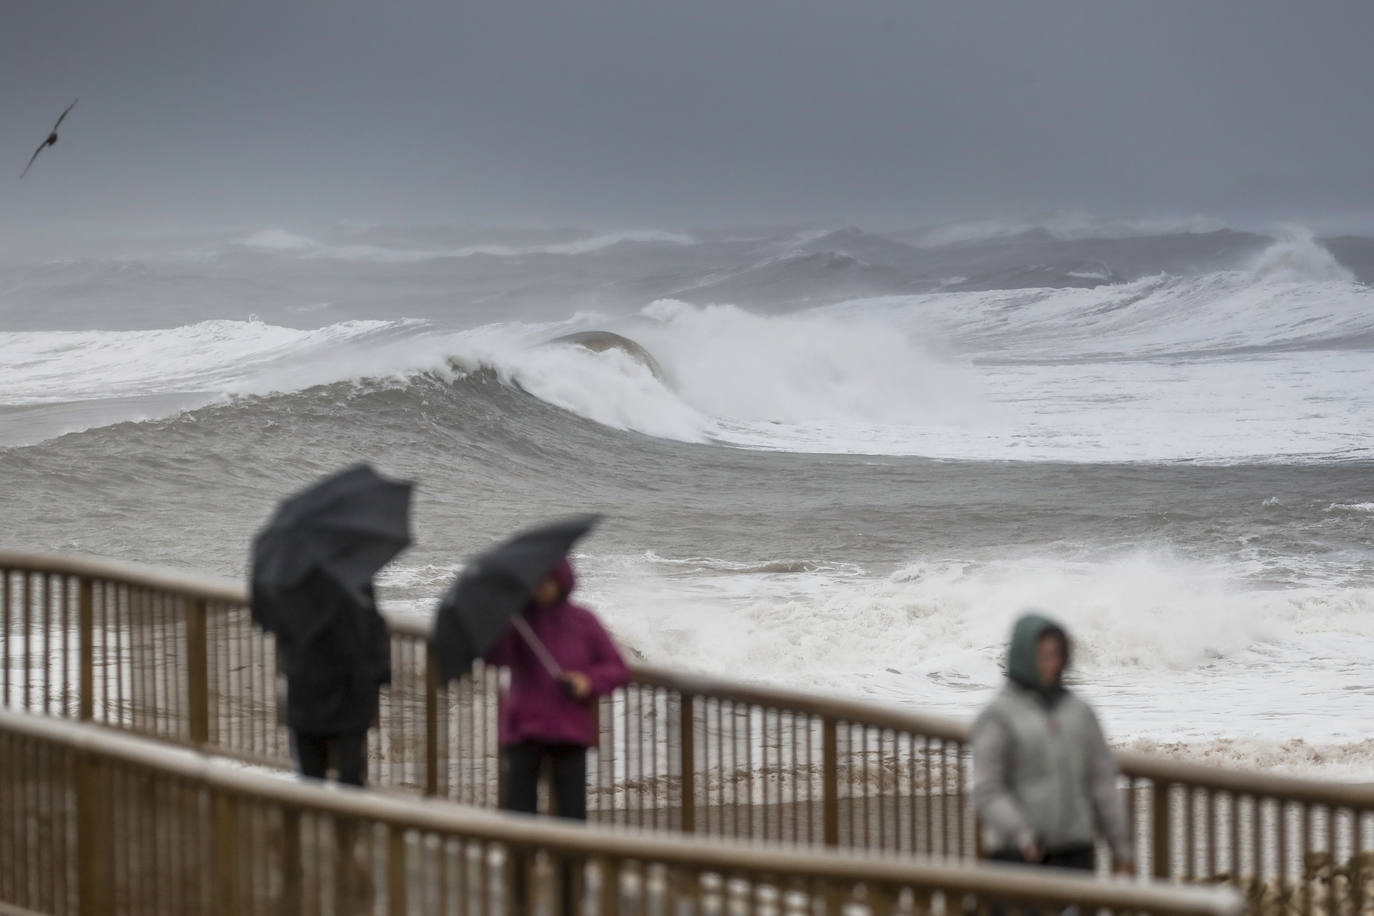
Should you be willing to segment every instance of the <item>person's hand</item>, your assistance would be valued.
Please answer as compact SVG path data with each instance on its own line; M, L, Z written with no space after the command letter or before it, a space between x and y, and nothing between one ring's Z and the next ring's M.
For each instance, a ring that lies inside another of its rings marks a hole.
M1135 873L1135 865L1131 860L1123 859L1115 859L1113 863L1113 873L1118 876L1129 877L1134 877Z
M1024 858L1027 863L1039 863L1043 857L1043 852L1033 839L1023 840L1020 846L1020 850Z
M580 701L586 701L591 696L591 685L588 677L584 673L572 671L564 673L559 679L567 685L567 689L573 698Z

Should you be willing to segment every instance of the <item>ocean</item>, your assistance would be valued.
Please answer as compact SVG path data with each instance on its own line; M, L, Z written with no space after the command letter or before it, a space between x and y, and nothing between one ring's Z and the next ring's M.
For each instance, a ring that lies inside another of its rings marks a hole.
M277 228L219 236L95 239L0 250L0 518L6 547L79 552L244 578L249 539L284 493L360 459L417 483L414 544L380 578L386 609L425 617L465 557L518 528L563 513L602 511L607 520L580 548L581 596L639 657L656 664L970 718L998 685L1006 632L1018 610L1035 606L1064 621L1075 638L1073 676L1117 744L1241 766L1374 780L1374 741L1365 732L1374 697L1374 280L1374 239L1222 228L1218 226L981 227L879 233L856 229L615 232L350 225L311 234Z

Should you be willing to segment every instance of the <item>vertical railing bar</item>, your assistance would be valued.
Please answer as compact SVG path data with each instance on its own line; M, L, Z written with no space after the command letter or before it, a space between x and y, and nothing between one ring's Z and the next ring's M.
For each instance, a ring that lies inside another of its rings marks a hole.
M955 798L958 799L956 810L957 818L957 839L960 859L969 857L969 824L971 812L968 772L970 757L968 748L960 741L956 744L957 762L957 785L955 789Z
M925 837L922 845L925 853L933 856L935 852L934 823L934 814L932 748L932 740L929 735L921 735L923 767L925 781L924 789L925 801Z
M23 659L22 676L23 680L22 697L22 710L31 713L30 700L30 687L32 663L32 647L31 643L33 618L32 590L31 581L34 574L26 571L22 578L21 598L24 610L24 622L22 643L23 649ZM8 647L9 635L6 633L6 643ZM7 658L7 668L9 663Z
M1363 816L1365 812L1357 808L1351 808L1351 817L1353 838L1352 845L1352 865L1351 882L1353 886L1355 897L1355 903L1354 912L1363 913L1367 902L1365 891L1364 833Z
M839 840L838 805L838 744L837 723L834 718L826 716L822 718L822 788L823 796L822 835L824 845L832 847L838 846Z
M1196 879L1196 868L1197 850L1195 824L1197 793L1196 786L1188 786L1184 791L1184 813L1185 841L1184 874L1185 880L1190 882Z
M716 836L725 836L725 701L718 696L712 699L712 705L716 711L716 755L717 761L716 772L720 774L716 778L717 787L716 796L719 801L716 806Z
M1204 792L1204 801L1207 815L1206 826L1206 877L1209 881L1214 879L1217 873L1218 826L1216 804L1216 792L1207 788Z
M755 761L755 751L760 745L754 740L755 726L755 712L759 709L752 701L744 704L744 718L743 722L744 736L744 792L745 800L743 812L745 821L744 837L752 840L759 838L758 816L759 812L756 808L756 780L760 777L759 769Z
M83 576L79 581L79 630L78 641L80 682L78 700L78 718L87 722L93 718L94 682L94 605L93 584L91 580Z
M48 573L42 575L43 630L42 636L43 694L43 711L45 715L51 715L52 673L52 649L51 630L54 616L52 602L53 597L52 574Z
M648 693L652 702L652 691L639 688L636 700L639 714L636 718L635 724L637 759L638 786L637 790L638 806L638 825L642 828L646 825L646 800L652 780L651 775L646 775L645 733L646 729L644 710L645 695Z
M405 841L404 833L399 826L393 824L387 827L387 879L386 884L388 916L404 916L407 911Z
M878 825L879 849L890 851L900 846L900 754L896 730L884 728L878 732L879 746ZM891 783L892 797L890 803L887 796L888 786L887 774L888 768L884 758L886 744L890 736L892 746L891 763L892 778ZM896 823L893 835L893 844L890 848L887 837L887 815L889 807Z
M917 804L918 800L916 738L914 732L906 732L907 754L906 776L907 792L907 802L903 807L909 819L907 835L908 845L903 851L913 855L917 853L918 845Z
M739 812L739 793L738 738L736 733L738 720L737 704L732 700L729 704L730 789L731 805L730 810L731 836L740 837Z
M696 832L696 757L695 738L696 734L694 697L688 693L681 693L679 702L680 732L679 747L680 764L681 830L688 835ZM706 773L706 782L709 787L709 773Z
M1308 916L1312 913L1312 875L1307 874L1308 855L1312 850L1312 812L1310 804L1303 803L1299 809L1301 832L1299 864L1302 870L1301 877L1303 896L1303 913ZM1335 867L1334 851L1332 849L1331 866Z
M268 634L256 627L251 616L251 608L245 605L225 606L219 615L240 620L243 628L252 635L254 652L252 672L254 701L250 739L254 753L267 757L282 760L273 733L272 726L275 720L275 660Z
M1276 812L1278 838L1275 863L1279 889L1282 896L1287 897L1289 889L1288 884L1287 864L1288 856L1288 812L1285 800L1276 798L1273 801Z
M1151 805L1151 832L1152 866L1153 877L1162 880L1168 878L1171 873L1170 850L1170 784L1155 779L1150 785Z
M71 717L70 696L72 690L71 679L70 638L71 616L70 610L71 592L71 577L64 574L61 578L62 587L61 610L61 628L62 718ZM5 575L6 585L9 577Z
M862 773L857 787L858 797L851 801L851 848L869 849L872 831L872 754L869 749L870 729L865 725L851 726L851 735L857 727L860 748L859 757L862 764Z
M950 857L950 845L948 773L949 743L946 739L940 738L940 783L939 787L940 807L940 844L942 857Z
M785 727L783 723L785 714L781 708L775 707L773 711L775 725L773 739L775 762L775 769L773 777L774 793L774 817L777 833L776 839L780 842L787 841L786 792L788 783L795 780L795 765L789 766L784 745Z
M660 755L660 722L662 715L666 713L666 690L654 686L651 693L651 750L653 778L650 799L651 809L653 813L652 824L655 829L662 829L672 826L663 820L668 814L668 808L671 803L671 781L669 774L671 767L667 765L667 749L665 745L663 756ZM666 742L668 728L665 720L662 730ZM660 705L660 697L665 701L661 709Z
M424 794L428 796L436 796L440 793L439 770L439 676L435 654L432 646L426 645L424 656L424 716L425 720L424 737Z
M631 721L631 707L633 700L638 697L638 691L629 686L626 691L625 701L622 707L621 729L622 729L624 753L623 771L625 783L624 802L624 816L623 823L627 825L633 822L635 816L634 801L631 797L631 785L634 778L634 768L637 755L634 751L633 741L634 737Z
M108 611L110 594L113 593L114 619L113 629L115 646L114 655L115 699L113 704L106 703L113 706L116 718L116 726L122 728L127 727L129 718L126 710L131 710L129 695L131 688L127 687L125 681L125 659L127 636L127 621L129 614L129 587L123 583L107 583L106 602Z
M148 710L141 708L146 706L150 667L142 656L145 651L146 627L147 591L141 588L136 590L130 585L129 592L129 609L127 635L129 640L130 708L134 732L148 733L152 730L147 727Z
M1229 801L1229 851L1227 869L1232 877L1232 883L1239 887L1241 877L1240 873L1241 869L1240 842L1241 828L1239 796L1236 792L1231 792L1227 794Z
M3 628L4 655L4 664L0 667L3 677L3 704L9 707L11 696L11 665L10 650L12 631L12 579L13 573L9 568L0 567L0 624Z
M207 609L205 600L197 598L190 601L187 609L186 626L186 691L188 706L188 738L194 745L203 746L209 742L209 675L207 633Z
M1340 867L1337 827L1338 815L1338 809L1333 806L1325 807L1327 832L1326 841L1326 848L1330 859L1332 871L1331 881L1334 888L1335 869Z

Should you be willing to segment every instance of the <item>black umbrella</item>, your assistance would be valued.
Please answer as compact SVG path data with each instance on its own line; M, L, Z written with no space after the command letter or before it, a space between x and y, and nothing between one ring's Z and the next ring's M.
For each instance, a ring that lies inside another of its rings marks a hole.
M600 515L581 515L529 529L471 559L438 604L433 640L435 652L444 681L459 678L470 670L474 662L493 648L530 600L534 589L569 551L575 543L598 523ZM521 630L547 669L557 667L526 627Z
M266 630L303 636L329 621L309 618L311 611L323 615L340 606L338 601L311 601L309 595L300 595L303 584L316 570L335 582L361 607L371 607L371 580L377 571L411 543L409 516L412 483L381 478L369 465L361 464L321 480L280 503L271 521L253 538L251 579L254 619Z

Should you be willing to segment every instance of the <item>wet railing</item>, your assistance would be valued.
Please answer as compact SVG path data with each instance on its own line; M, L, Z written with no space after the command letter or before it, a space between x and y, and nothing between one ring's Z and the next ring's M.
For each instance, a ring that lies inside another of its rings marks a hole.
M966 722L635 666L631 686L600 702L600 741L588 775L590 817L594 821L704 835L954 858L977 856ZM241 588L229 583L74 557L0 552L0 624L5 635L4 703L13 708L96 722L255 763L289 767L288 743L279 719L273 641L253 627ZM1374 902L1374 789L1199 766L1134 754L1120 754L1124 792L1142 875L1241 886L1255 897L1336 913L1335 899ZM370 778L375 785L489 807L496 806L501 786L495 735L500 674L482 669L453 686L435 683L424 624L392 621L393 684L384 692L378 726L370 735Z
M61 915L152 913L207 914L484 914L558 911L566 891L574 912L601 914L866 914L985 913L991 904L1059 911L1159 914L1238 914L1241 900L1233 891L1096 880L1013 868L781 847L616 828L584 827L427 800L287 779L143 738L33 714L0 710L0 910Z

